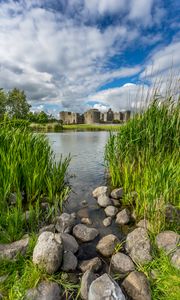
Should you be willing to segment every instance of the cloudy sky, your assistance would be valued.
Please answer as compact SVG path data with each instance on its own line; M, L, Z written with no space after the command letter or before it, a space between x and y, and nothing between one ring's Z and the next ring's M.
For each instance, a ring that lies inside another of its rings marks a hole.
M15 87L25 90L33 110L44 110L55 115L61 110L83 111L94 106L103 110L111 107L115 110L123 110L133 106L140 90L146 91L153 83L156 78L166 76L172 68L178 73L180 69L180 24L177 19L180 15L180 7L179 0L13 0L0 0L0 87L8 90Z

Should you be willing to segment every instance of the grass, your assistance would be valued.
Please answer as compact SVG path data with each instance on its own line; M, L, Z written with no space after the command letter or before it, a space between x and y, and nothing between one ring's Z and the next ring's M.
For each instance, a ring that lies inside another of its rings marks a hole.
M30 129L34 130L32 131L40 132L38 131L43 132L61 132L63 128L61 124L56 122L52 123L47 123L43 124L37 123L32 123L29 125Z
M63 130L71 130L84 131L82 130L87 131L114 131L119 130L119 129L121 125L119 124L106 124L108 125L104 124L75 124L73 125L63 125Z

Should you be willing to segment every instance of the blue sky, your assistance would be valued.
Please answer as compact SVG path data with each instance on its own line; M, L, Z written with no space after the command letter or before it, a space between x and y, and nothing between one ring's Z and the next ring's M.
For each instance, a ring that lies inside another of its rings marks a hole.
M171 69L177 74L180 69L180 7L179 0L64 0L21 0L17 1L7 0L0 0L0 86L8 90L15 87L25 90L33 110L44 110L55 115L61 110L83 111L92 107L98 108L103 111L110 107L117 111L132 108L137 105L137 97L142 89L147 93L149 87L153 86L154 82L160 78L164 83Z

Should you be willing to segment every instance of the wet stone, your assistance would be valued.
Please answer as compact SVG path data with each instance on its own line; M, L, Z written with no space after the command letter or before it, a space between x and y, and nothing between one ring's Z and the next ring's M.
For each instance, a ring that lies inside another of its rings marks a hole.
M73 233L76 238L83 242L86 242L94 240L98 235L99 233L97 229L95 228L90 228L83 224L80 224L76 225L73 229Z
M123 194L123 188L118 188L114 189L111 193L111 197L115 199L119 199L122 198Z
M100 271L98 270L101 269L102 265L101 259L98 257L96 257L89 260L86 260L82 261L79 265L79 269L83 272L87 272L85 271L90 270L94 272Z
M130 257L122 253L118 252L112 256L111 261L112 268L114 272L118 272L120 274L124 275L130 272L135 270L135 266Z
M117 208L111 205L109 206L107 206L104 211L106 212L104 213L108 216L106 217L113 217L117 214L118 210Z
M63 257L61 269L66 272L71 271L77 270L76 269L78 262L76 256L70 251L65 251L63 255Z
M129 210L125 208L116 215L116 223L120 225L125 225L129 223L130 221L130 214Z
M111 256L114 252L116 246L119 242L119 240L115 235L111 234L110 234L106 236L101 239L98 243L96 247L97 251L104 256L107 257Z
M110 226L112 222L112 218L110 217L108 217L103 220L103 225L106 227Z
M94 198L98 198L99 196L104 195L108 196L109 193L108 188L107 186L99 186L101 187L97 187L92 193L92 194Z

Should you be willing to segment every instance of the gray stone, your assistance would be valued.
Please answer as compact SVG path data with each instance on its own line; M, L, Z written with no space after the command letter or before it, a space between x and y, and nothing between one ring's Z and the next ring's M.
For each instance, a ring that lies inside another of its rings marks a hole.
M86 217L81 219L81 223L88 225L92 225L92 223L91 219L87 217L86 219Z
M150 239L149 239L147 231L143 228L139 228L141 227L137 228L127 235L126 242L126 246L125 244L126 250L131 258L135 263L144 264L152 260L151 253L150 255L151 250Z
M178 269L180 269L180 249L178 249L172 254L171 261L172 265Z
M38 265L40 267L44 268L45 270L48 274L52 274L57 271L60 266L62 261L63 249L63 245L62 240L59 234L54 234L50 232L43 232L39 237L33 252L33 263Z
M129 223L130 221L130 214L129 210L125 208L126 209L124 209L117 214L116 219L116 223L120 225L124 225Z
M61 300L60 294L61 292L60 288L57 283L53 282L47 282L43 281L45 282L41 282L36 288L28 290L27 292L24 300Z
M65 251L63 255L63 259L61 269L66 272L71 271L77 270L76 269L78 262L76 256L70 251Z
M114 206L116 207L120 207L121 205L121 203L119 199L116 199L112 198L111 200Z
M122 284L123 287L129 296L134 300L151 300L151 293L149 283L146 277L143 273L135 271L133 271L125 278Z
M119 242L119 240L115 235L111 234L110 234L106 236L101 239L98 243L96 247L97 251L101 253L103 256L107 257L111 256L114 252L116 246Z
M90 270L94 272L100 271L98 270L102 267L102 263L100 258L98 257L96 257L89 260L85 260L83 261L79 264L79 268L83 273L87 271L88 270Z
M40 229L39 232L40 234L45 231L48 231L54 233L55 231L55 225L54 224L50 224L50 225L45 226Z
M106 227L110 226L112 222L112 218L110 217L108 217L103 220L103 225Z
M115 199L119 199L122 198L123 194L123 188L118 188L114 189L111 193L111 197Z
M109 217L113 217L117 214L118 210L117 208L111 205L109 207L108 205L105 209L105 214Z
M111 205L111 201L109 197L105 195L102 195L98 197L97 202L99 205L100 206L104 208L110 205Z
M172 206L174 205L168 204L167 204L165 209L166 221L172 223L176 223L177 226L180 226L180 208L176 207Z
M71 251L72 253L76 253L78 251L79 247L79 246L75 238L71 235L66 233L61 233L63 234L60 234L63 244L63 247L64 251Z
M134 264L130 258L130 257L122 253L118 252L119 253L114 254L111 259L111 264L113 271L117 272L123 275L135 270L135 268Z
M95 239L98 235L99 234L98 230L94 228L90 228L83 224L79 224L77 225L73 228L73 232L74 236L80 240L80 241L85 242L91 241Z
M80 295L83 300L87 300L88 298L88 294L89 288L91 284L96 278L96 276L92 271L88 270L83 274L81 281L80 294Z
M141 227L148 230L150 228L150 224L148 220L144 219L140 220L136 225L137 227Z
M55 227L58 232L63 233L70 233L72 228L75 224L75 219L73 215L67 213L64 213L60 216L56 217L55 223Z
M27 249L29 244L29 236L18 241L12 243L6 244L0 244L0 259L13 259L15 258L17 254L25 255Z
M176 249L177 246L179 242L180 236L176 233L172 231L166 231L159 233L156 237L156 242L159 249L163 249L166 253L169 253L175 249Z
M125 300L125 297L121 289L117 283L107 274L105 273L100 277L93 281L90 286L88 296L88 300L100 300L104 299L111 300Z
M99 186L101 187L97 187L92 193L92 194L94 198L98 198L99 196L104 195L108 196L109 194L108 187L106 186Z

